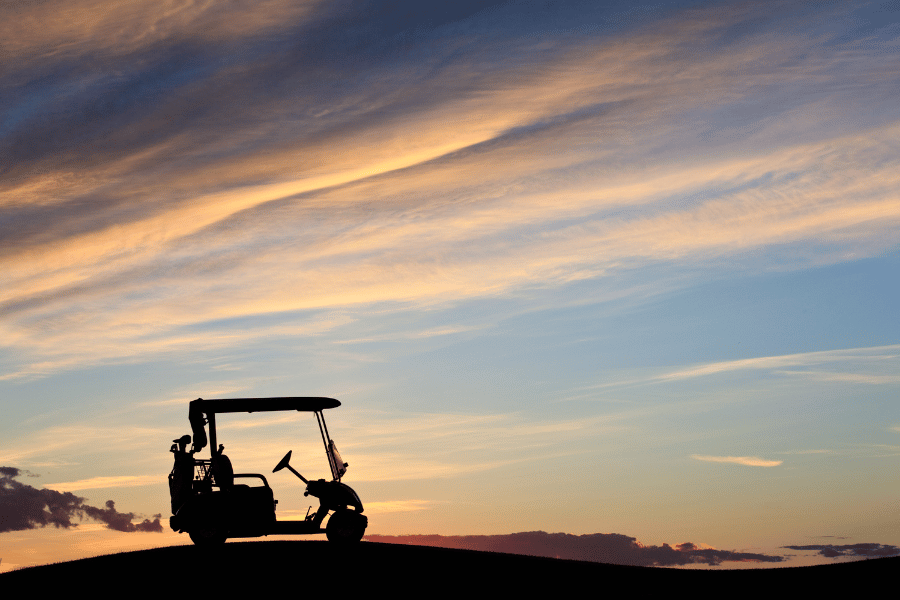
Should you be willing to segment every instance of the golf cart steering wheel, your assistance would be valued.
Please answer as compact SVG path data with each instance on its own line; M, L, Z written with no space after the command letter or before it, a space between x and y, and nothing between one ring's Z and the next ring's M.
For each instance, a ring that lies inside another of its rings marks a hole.
M272 471L274 473L279 471L285 468L288 464L290 460L292 453L291 449L281 460Z

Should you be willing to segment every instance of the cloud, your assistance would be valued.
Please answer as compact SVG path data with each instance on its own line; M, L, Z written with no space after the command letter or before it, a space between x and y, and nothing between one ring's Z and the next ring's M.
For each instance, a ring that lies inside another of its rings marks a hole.
M410 512L430 509L437 502L432 500L392 500L386 501L367 502L365 506L367 513L373 514L377 514L401 512Z
M0 532L24 530L51 525L57 528L78 527L72 520L76 515L80 519L86 517L100 521L106 524L108 528L125 532L163 532L160 521L161 515L155 515L153 520L145 519L137 524L131 523L135 518L135 513L121 513L117 511L112 500L107 501L103 509L84 504L85 499L68 492L61 492L50 489L37 489L15 480L22 472L19 468L11 467L0 467Z
M537 531L502 535L472 536L410 535L401 536L367 535L366 539L377 542L441 547L528 555L636 566L658 566L667 567L694 564L707 564L713 566L729 561L750 562L782 562L784 557L704 548L690 542L679 544L674 548L667 544L660 546L644 546L634 538L619 534L595 534L577 535Z
M163 531L160 521L161 515L156 514L153 521L145 518L142 522L137 524L131 523L135 517L134 513L121 513L116 510L113 500L108 500L104 509L83 505L82 509L85 515L96 520L106 523L109 528L114 530L126 532L161 532Z
M818 554L830 558L836 558L844 556L871 558L887 557L900 555L900 547L892 545L873 543L857 543L859 544L837 545L809 545L783 546L783 548L798 550L816 550Z
M745 370L778 370L774 372L795 374L783 369L788 366L807 366L833 362L851 362L861 363L875 361L891 361L897 358L900 346L896 345L887 346L822 351L736 360L711 363L673 372L660 376L661 380L676 380L727 372Z
M68 490L73 490L80 491L90 489L106 488L129 487L138 487L158 484L161 478L157 476L148 475L144 476L119 476L95 477L78 481L54 483L46 485L45 488L59 491Z
M784 462L780 460L769 460L751 456L734 457L729 456L691 455L691 458L702 461L725 463L733 463L747 466L768 467L773 467L781 465Z
M0 455L0 461L11 462L23 460L56 461L52 456L59 453L88 452L98 444L110 451L123 451L155 447L156 440L169 438L169 433L165 429L126 425L115 427L106 423L78 422L32 430L27 437L15 443L7 444Z
M591 387L590 389L670 382L743 371L767 371L773 374L803 377L818 381L834 381L870 384L893 384L899 381L894 373L900 353L900 345L883 346L830 350L723 361L693 365L642 378L606 383ZM853 372L789 369L786 367L808 367L825 364L835 364Z
M655 12L649 21L613 14L599 3L580 3L577 10L524 10L530 3L449 3L426 9L413 2L344 4L284 1L170 4L131 0L122 6L83 0L26 4L17 18L0 18L5 50L17 58L0 79L0 128L0 314L0 334L17 356L4 378L34 377L98 362L140 360L262 341L281 327L286 335L314 336L338 326L319 323L322 313L446 305L465 300L511 296L533 287L558 288L588 278L638 276L642 266L697 264L754 251L759 257L790 244L796 250L771 261L799 266L881 253L900 242L898 119L893 78L898 48L889 38L846 31L846 14L796 7L788 19L758 2ZM225 321L282 315L272 326L230 330Z
M359 458L352 462L355 481L383 481L456 477L495 469L535 459L548 460L555 458L576 456L586 451L578 442L590 440L592 449L597 449L597 437L628 427L622 423L631 415L606 415L554 421L536 421L521 413L465 414L422 413L404 416L390 415L375 410L356 413L359 421L342 425L343 437L353 442L339 446L346 455L352 453ZM403 469L397 469L397 464L404 464Z
M874 385L890 385L900 383L900 376L896 375L832 372L808 370L799 371L797 370L780 370L775 373L806 378L813 381L826 382L836 382L859 383Z

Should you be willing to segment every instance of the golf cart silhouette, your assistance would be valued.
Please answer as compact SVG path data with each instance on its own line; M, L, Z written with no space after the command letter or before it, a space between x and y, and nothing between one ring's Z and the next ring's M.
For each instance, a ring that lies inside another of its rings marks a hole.
M199 399L190 402L189 419L193 433L193 447L186 449L192 440L190 434L174 440L170 450L175 455L174 466L168 477L173 515L170 519L170 527L178 533L187 532L196 545L222 544L227 538L257 537L273 534L310 534L325 533L329 541L346 544L359 542L364 534L368 521L357 493L340 481L347 469L325 425L323 410L340 406L340 402L332 398L316 397L283 397L279 398ZM275 514L276 501L266 479L262 474L234 473L230 459L223 453L224 445L216 445L216 414L225 412L303 411L315 413L333 478L330 482L323 479L309 481L289 465L291 450L275 466L273 473L287 468L306 484L305 496L311 495L319 499L319 509L301 521L277 521ZM209 429L210 459L202 459L193 457L207 445L206 425ZM263 485L255 486L235 483L235 479L260 479Z

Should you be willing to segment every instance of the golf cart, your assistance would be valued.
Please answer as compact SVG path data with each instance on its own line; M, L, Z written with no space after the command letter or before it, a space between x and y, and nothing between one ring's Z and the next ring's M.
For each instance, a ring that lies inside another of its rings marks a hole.
M368 522L358 495L348 486L340 481L347 469L325 425L323 410L340 406L340 402L334 399L319 397L282 397L278 398L198 399L190 402L189 419L193 433L193 444L190 434L174 440L170 450L175 455L174 466L168 477L172 512L170 527L178 533L187 532L196 545L221 544L228 538L258 537L273 534L310 534L325 533L329 541L340 543L354 543L361 540ZM333 477L331 481L306 479L289 464L291 451L287 453L275 467L273 473L287 468L306 484L305 496L311 495L319 499L319 509L301 521L277 521L275 513L276 500L266 478L261 474L235 473L222 444L216 445L216 414L226 412L302 411L315 413ZM206 424L209 430L210 459L194 458L207 444ZM237 484L236 479L259 479L262 485Z

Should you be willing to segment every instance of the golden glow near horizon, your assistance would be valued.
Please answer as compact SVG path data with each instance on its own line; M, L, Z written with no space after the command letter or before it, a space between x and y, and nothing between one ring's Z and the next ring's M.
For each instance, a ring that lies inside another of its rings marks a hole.
M325 395L345 403L328 420L377 533L619 532L652 543L734 546L798 544L814 536L842 536L862 542L900 543L900 530L883 509L896 495L900 334L893 312L900 297L900 144L898 10L885 1L802 6L785 3L634 3L634 11L576 0L542 8L519 2L386 8L363 2L352 15L328 2L225 3L76 0L0 8L5 68L0 84L0 382L4 412L0 464L40 475L22 482L86 497L97 506L111 497L123 511L168 516L169 441L188 431L187 402L195 397ZM223 437L241 471L265 472L292 447L313 473L325 468L308 421L223 421ZM301 489L279 477L283 510L305 514Z

